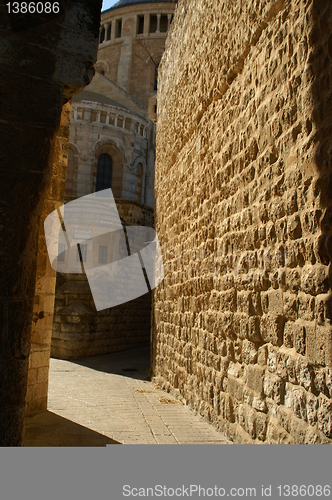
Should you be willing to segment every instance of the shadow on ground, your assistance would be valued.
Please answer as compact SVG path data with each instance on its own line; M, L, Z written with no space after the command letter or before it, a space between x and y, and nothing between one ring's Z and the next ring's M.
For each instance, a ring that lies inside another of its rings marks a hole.
M120 375L139 380L148 380L150 372L150 346L108 354L68 360L72 363L92 369L101 372Z
M73 422L50 411L46 411L33 417L25 419L25 434L24 447L104 447L108 444L121 444L119 442L83 426Z

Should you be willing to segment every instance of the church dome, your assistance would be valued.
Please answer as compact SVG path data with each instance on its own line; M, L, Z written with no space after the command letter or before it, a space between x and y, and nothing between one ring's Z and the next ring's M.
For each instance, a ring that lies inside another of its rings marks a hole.
M165 3L177 3L177 0L119 0L118 2L109 9L108 9L102 13L119 8L122 8L134 5L144 4Z

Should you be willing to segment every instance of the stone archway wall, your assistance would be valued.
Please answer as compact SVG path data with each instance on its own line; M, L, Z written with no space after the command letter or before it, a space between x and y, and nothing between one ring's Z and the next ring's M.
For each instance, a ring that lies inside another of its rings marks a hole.
M159 73L156 179L156 228L163 250L165 281L154 292L153 347L155 380L165 388L176 393L212 421L234 441L244 443L332 443L332 350L330 265L331 261L331 181L332 5L321 0L267 0L261 1L183 0L179 3Z
M44 231L44 220L52 211L63 204L66 179L70 115L71 109L71 102L63 106L59 131L56 138L55 149L52 171L52 179L51 184L46 194L41 215L38 239L38 249L35 292L32 322L27 391L26 396L26 407L25 416L30 417L39 412L46 411L47 407L48 381L50 352L55 294L56 273L51 267L47 252Z
M1 381L0 402L0 446L21 445L23 440L25 404L30 346L31 325L33 318L39 224L43 208L44 199L51 182L55 151L59 144L58 135L62 105L68 101L72 95L85 87L92 78L98 43L101 1L89 0L67 0L61 4L67 10L52 18L43 19L25 14L8 16L5 4L0 5L1 20L0 33L1 42L4 48L0 60L1 80L0 87L2 119L0 127L1 187L1 227L0 242L2 254L1 261L0 300L0 374ZM59 189L56 182L51 189Z

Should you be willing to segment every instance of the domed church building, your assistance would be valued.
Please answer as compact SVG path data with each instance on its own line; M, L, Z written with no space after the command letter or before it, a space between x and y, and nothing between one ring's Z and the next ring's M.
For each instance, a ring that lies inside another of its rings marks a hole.
M158 66L162 56L176 5L175 0L120 0L112 8L102 12L98 55L95 67L96 73L90 85L73 98L69 145L65 203L100 190L111 188L123 225L140 225L153 227L156 99ZM112 352L147 345L150 338L151 292L127 303L97 313L85 274L65 274L58 272L54 316L51 356L65 359Z

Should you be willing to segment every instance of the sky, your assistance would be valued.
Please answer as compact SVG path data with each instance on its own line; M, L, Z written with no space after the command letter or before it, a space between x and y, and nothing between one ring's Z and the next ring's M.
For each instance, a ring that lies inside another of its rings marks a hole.
M102 11L106 10L113 6L118 0L103 0Z

